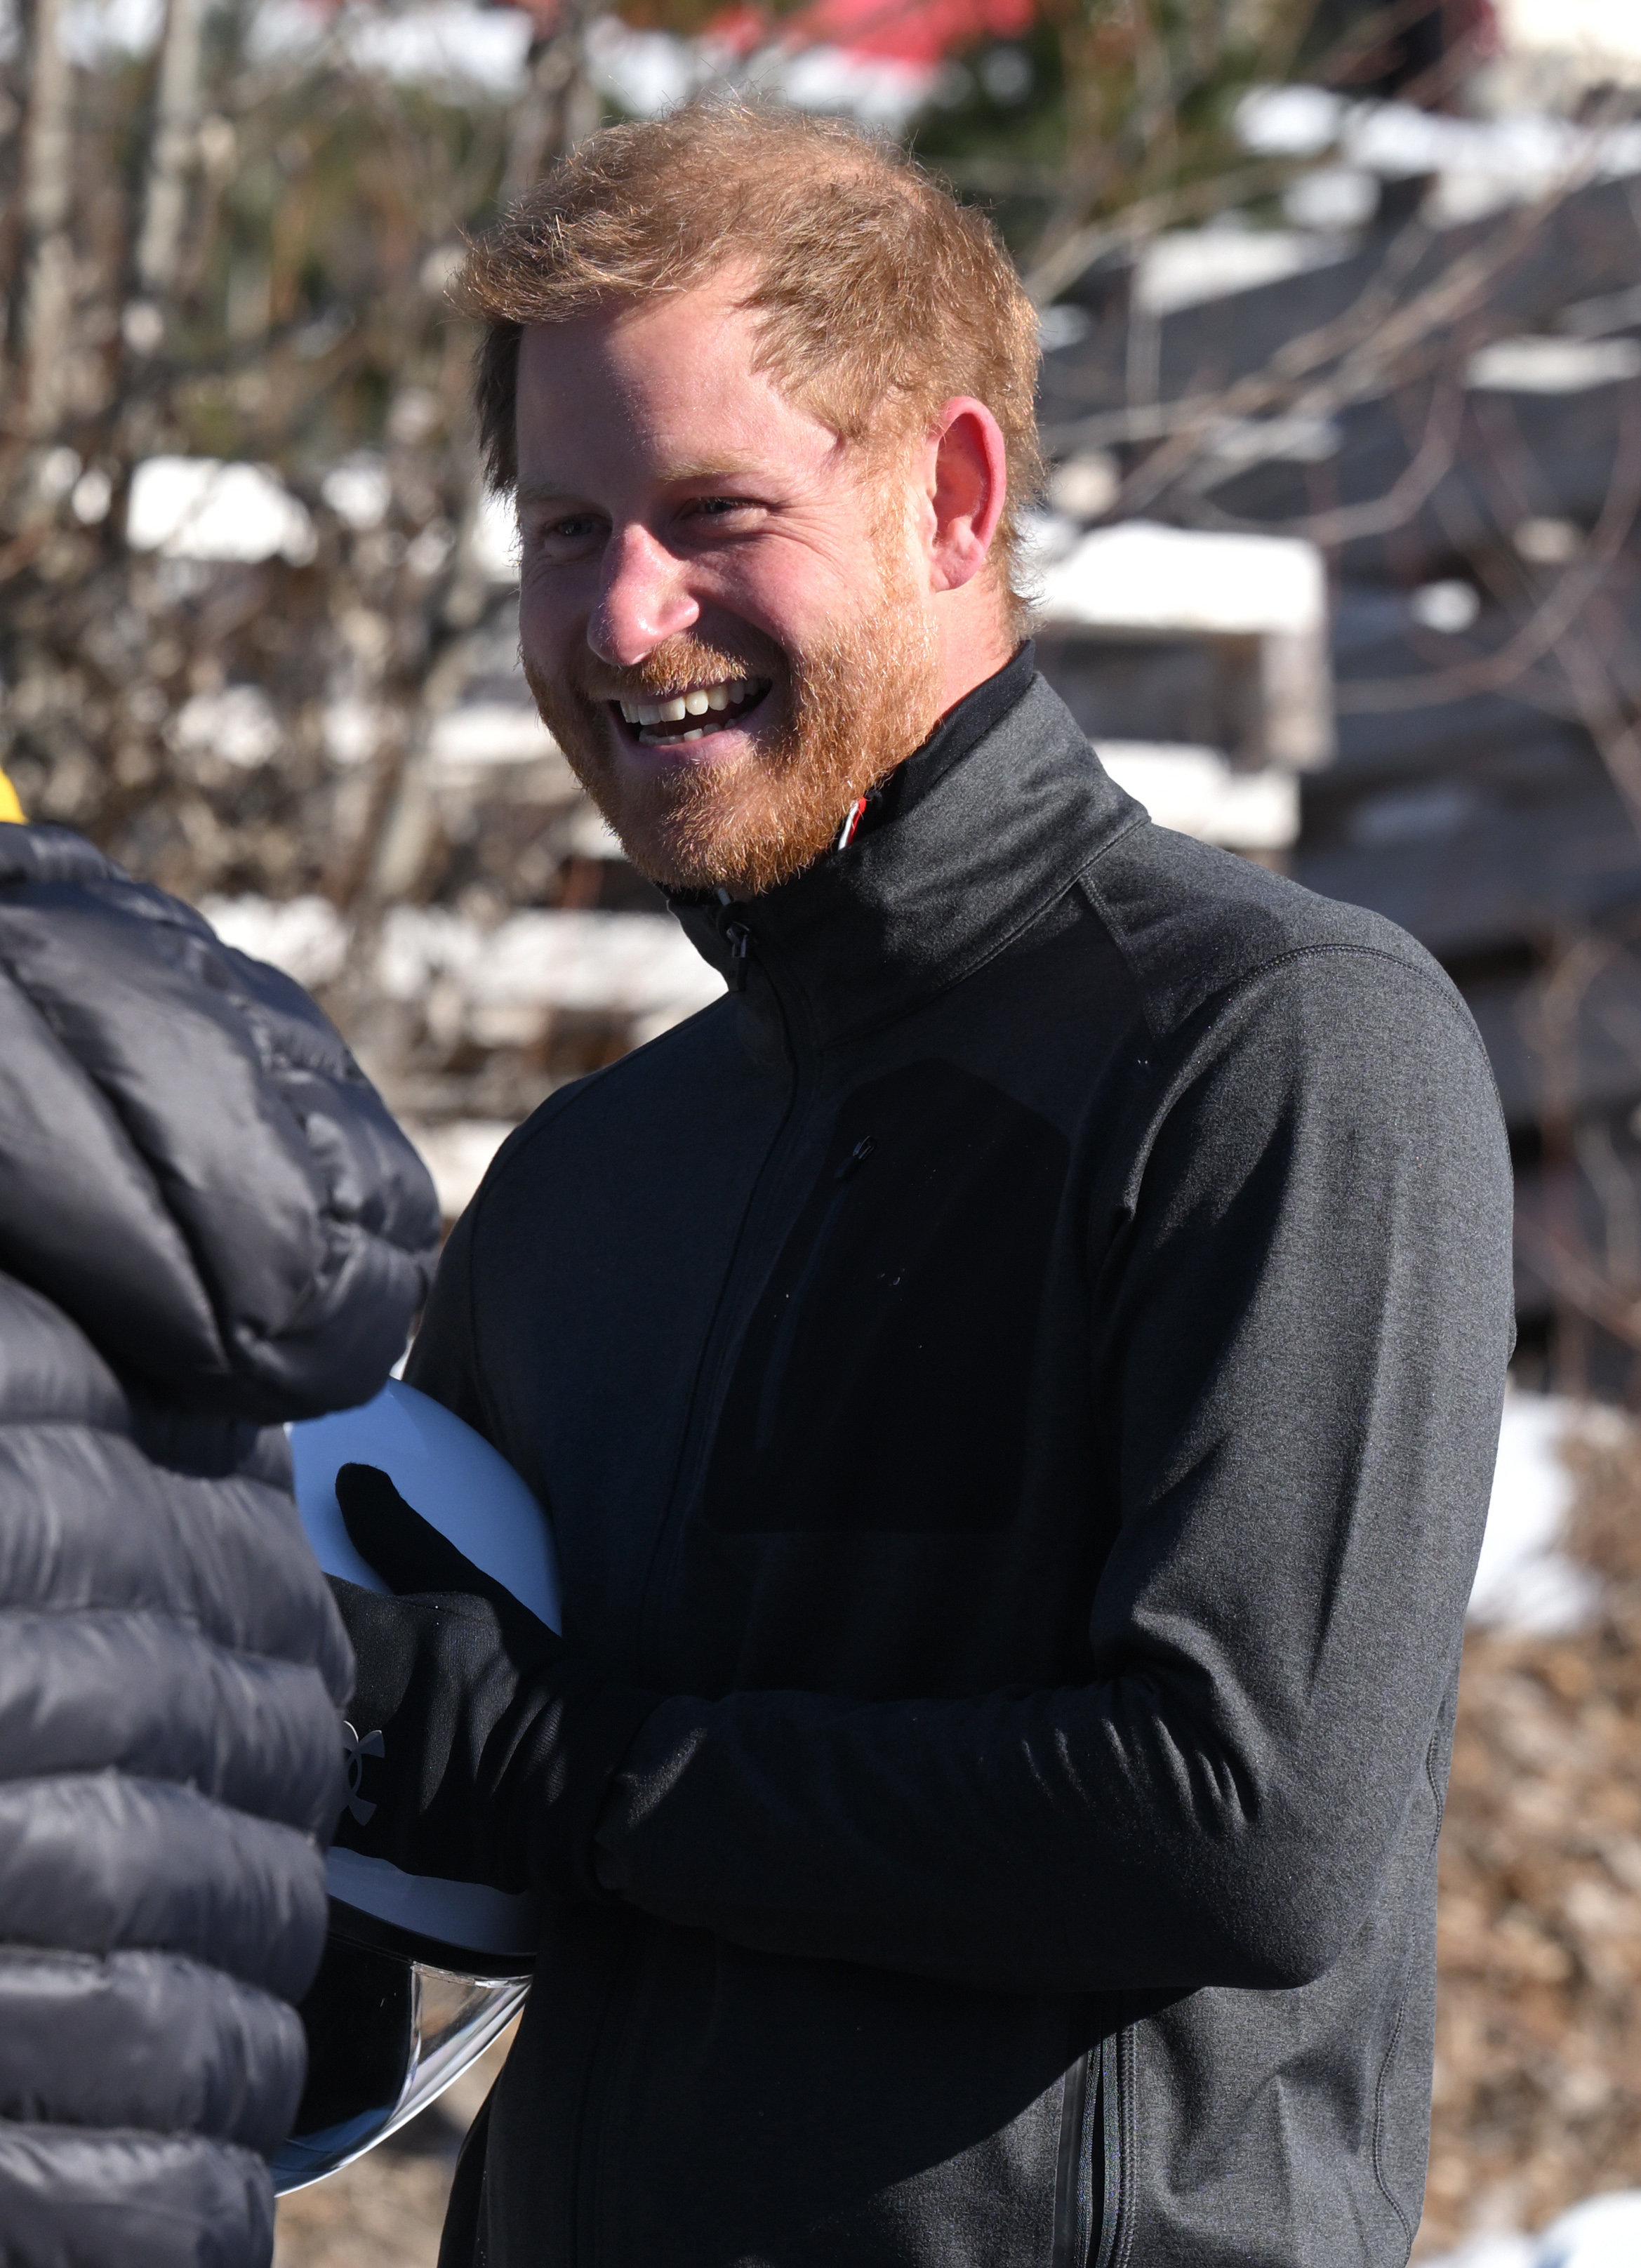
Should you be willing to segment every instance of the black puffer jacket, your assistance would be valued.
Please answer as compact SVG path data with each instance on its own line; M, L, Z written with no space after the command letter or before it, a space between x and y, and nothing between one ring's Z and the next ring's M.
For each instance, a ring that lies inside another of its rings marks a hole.
M326 1921L321 1848L341 1800L336 1714L352 1672L346 1638L296 1516L281 1421L362 1401L381 1384L425 1291L438 1223L428 1176L326 1020L290 980L222 946L203 921L62 830L0 825L0 2255L8 2268L249 2268L270 2257L273 2197L263 2157L284 2135L303 2084L303 2035L293 2008L318 1962Z

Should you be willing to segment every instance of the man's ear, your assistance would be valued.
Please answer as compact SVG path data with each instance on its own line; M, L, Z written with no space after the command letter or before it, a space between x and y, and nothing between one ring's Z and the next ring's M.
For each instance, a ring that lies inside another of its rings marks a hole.
M1003 509L1006 490L1006 448L997 421L983 403L971 397L954 397L944 403L930 435L927 492L933 519L931 546L931 585L936 591L954 591L975 578L984 567Z

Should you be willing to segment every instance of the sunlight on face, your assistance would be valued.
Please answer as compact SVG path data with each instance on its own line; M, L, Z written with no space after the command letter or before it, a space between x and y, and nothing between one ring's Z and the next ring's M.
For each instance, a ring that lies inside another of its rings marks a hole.
M926 738L938 711L938 662L927 575L912 537L906 468L844 443L754 370L757 320L736 303L745 280L729 276L642 308L526 332L520 350L518 423L522 563L520 625L525 668L543 717L637 867L669 888L725 886L748 895L800 872L834 836L851 804Z

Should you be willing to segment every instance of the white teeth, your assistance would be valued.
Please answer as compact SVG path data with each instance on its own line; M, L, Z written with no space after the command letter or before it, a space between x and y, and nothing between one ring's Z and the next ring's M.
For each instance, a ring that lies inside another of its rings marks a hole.
M619 700L617 703L624 721L643 732L661 725L682 723L686 717L700 717L735 709L750 701L760 689L757 681L733 678L709 687L693 688L687 694L655 701ZM702 729L693 729L673 738L685 740L703 737Z
M676 737L681 741L695 741L706 737L704 727L696 726L689 729Z

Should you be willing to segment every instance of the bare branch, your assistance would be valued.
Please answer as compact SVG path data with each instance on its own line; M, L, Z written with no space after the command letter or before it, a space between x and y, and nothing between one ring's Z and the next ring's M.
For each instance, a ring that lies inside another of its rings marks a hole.
M43 438L57 426L63 409L63 361L72 307L73 267L70 225L72 195L71 79L61 37L63 0L33 0L28 20L29 89L23 133L22 202L24 225L18 359L22 367L22 425L29 438Z
M1455 462L1464 404L1463 390L1450 381L1436 387L1417 453L1397 479L1378 497L1326 511L1284 519L1279 528L1284 534L1308 539L1326 549L1371 536L1387 534L1405 525L1434 492ZM1227 530L1269 533L1271 524L1229 512L1206 503L1201 515L1206 525ZM1224 477L1231 477L1240 467L1229 468Z
M168 0L158 65L154 121L149 154L142 225L135 256L137 289L148 300L164 303L174 290L183 231L187 177L196 153L200 127L202 0Z
M1633 1349L1641 1351L1641 1300L1625 1295L1571 1239L1519 1214L1516 1226L1516 1249L1559 1300Z
M1641 505L1641 416L1631 414L1623 421L1618 454L1601 514L1583 556L1558 577L1542 603L1505 646L1485 658L1418 675L1347 683L1336 688L1336 703L1342 712L1372 713L1424 707L1511 686L1522 672L1563 637L1596 592L1634 527ZM1629 399L1636 410L1641 410L1641 393L1632 393Z

